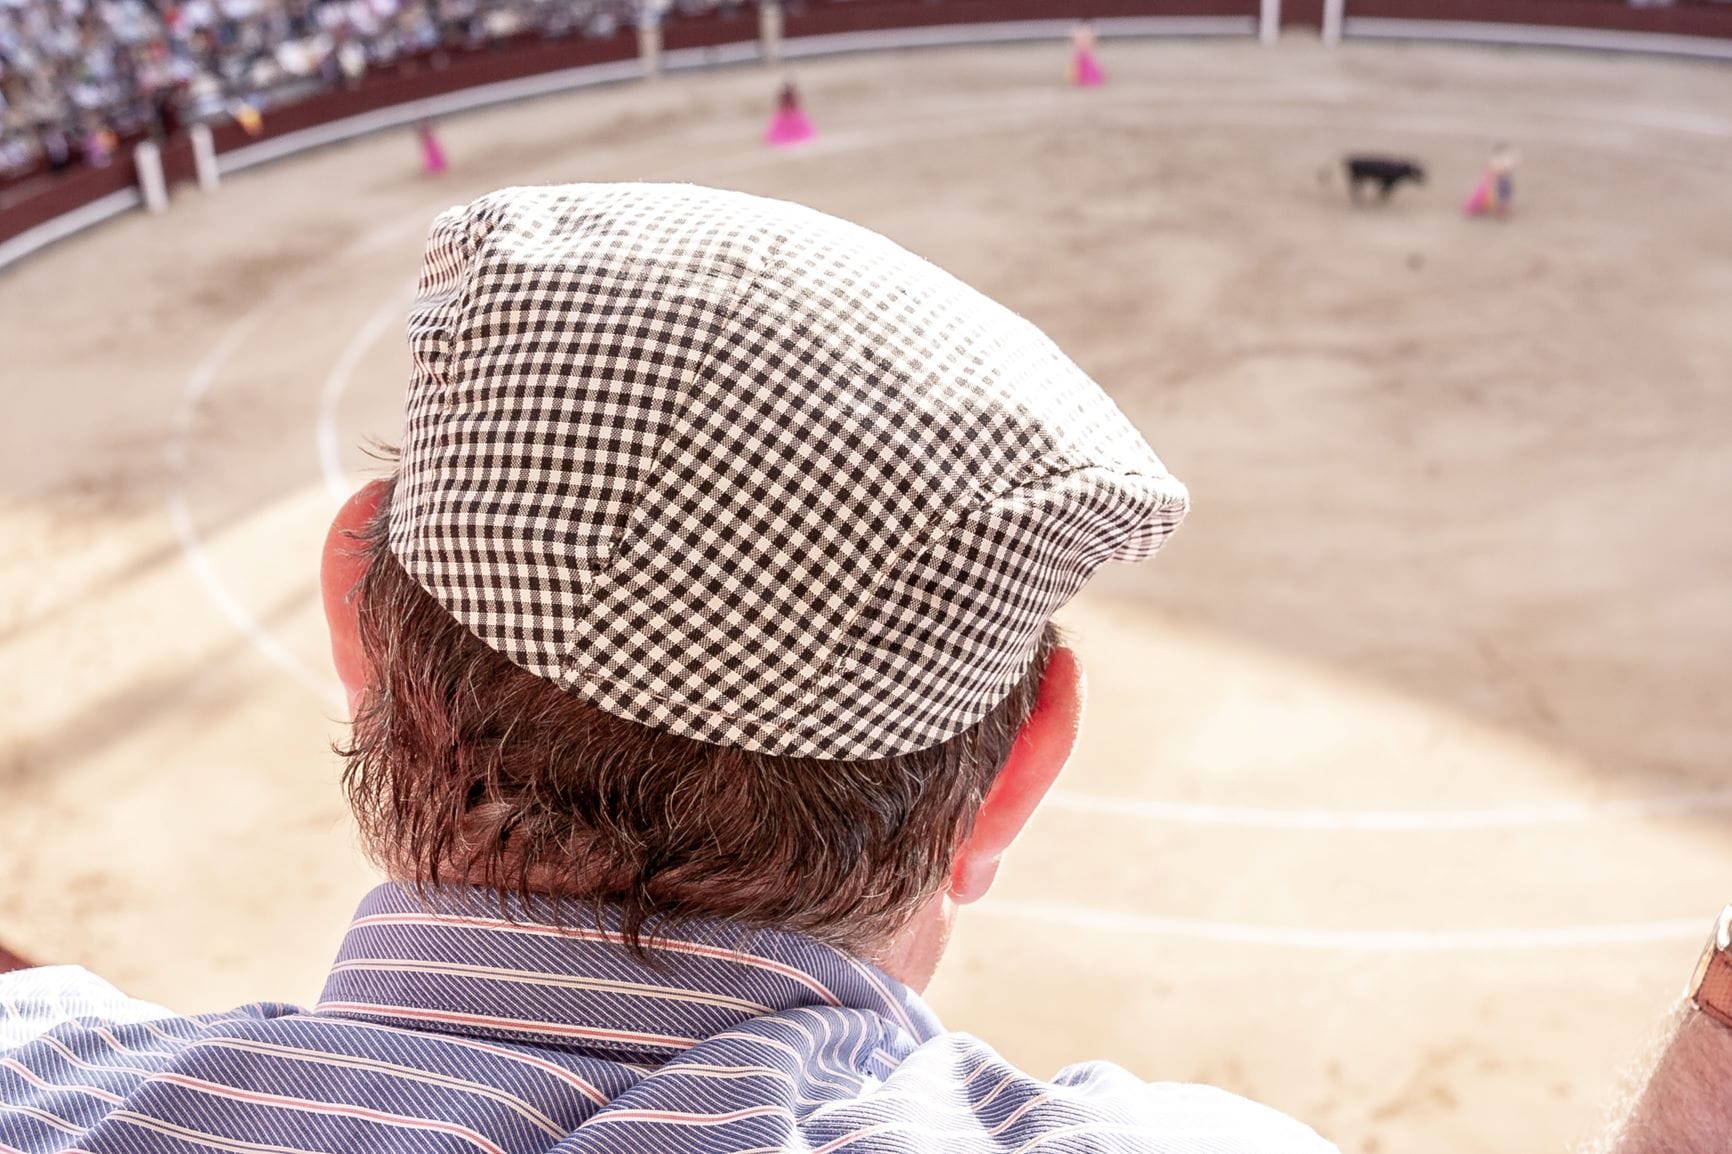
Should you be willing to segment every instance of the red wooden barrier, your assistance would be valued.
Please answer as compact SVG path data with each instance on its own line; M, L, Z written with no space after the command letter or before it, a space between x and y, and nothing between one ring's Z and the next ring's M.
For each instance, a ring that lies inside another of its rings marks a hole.
M1664 7L1633 7L1624 0L1347 0L1346 16L1539 25L1726 38L1732 38L1732 3L1680 3Z
M116 192L136 186L136 175L129 151L123 152L106 168L73 167L61 173L40 175L0 191L0 242Z
M882 0L878 2L860 2L790 6L785 17L785 34L789 37L868 31L891 28L1033 20L1166 16L1248 16L1257 13L1257 0L1039 0Z
M726 11L720 10L696 16L683 16L665 22L662 31L663 49L670 51L692 48L711 47L722 44L755 41L759 34L758 16L756 4L744 4Z

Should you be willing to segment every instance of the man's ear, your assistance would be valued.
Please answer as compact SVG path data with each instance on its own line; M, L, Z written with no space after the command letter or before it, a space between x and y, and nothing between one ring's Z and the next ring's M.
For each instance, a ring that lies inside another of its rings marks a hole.
M958 851L949 886L950 897L959 904L976 901L988 891L1003 854L1020 833L1068 761L1079 738L1085 693L1085 678L1074 651L1061 645L1052 652L1038 695L1037 704L1015 740L1012 751L981 806L972 831Z
M372 481L350 497L338 511L327 534L321 560L321 589L335 669L345 689L351 718L359 708L367 680L367 668L358 635L358 624L352 594L367 567L369 552L364 545L366 531L390 487L385 481Z

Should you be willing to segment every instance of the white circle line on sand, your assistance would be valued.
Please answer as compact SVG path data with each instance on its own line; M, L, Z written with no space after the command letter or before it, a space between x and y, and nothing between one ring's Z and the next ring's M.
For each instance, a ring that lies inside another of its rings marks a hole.
M190 445L198 410L208 395L222 366L246 341L276 300L268 296L231 324L189 378L176 411L168 451L171 478L168 499L168 513L179 547L200 586L232 626L264 657L340 712L345 708L343 699L329 679L319 677L258 623L221 580L197 530L183 486L190 463Z
M184 489L191 462L191 447L198 411L213 390L220 371L250 337L266 315L276 310L289 291L286 282L267 294L231 323L189 375L174 415L172 432L166 452L170 475L167 503L169 518L182 554L207 596L254 649L321 700L339 716L346 715L346 701L334 679L311 670L257 621L222 579L203 542ZM316 267L321 267L363 254L402 233L425 227L420 220L410 218L397 220L367 233Z
M1181 825L1329 832L1459 832L1589 824L1601 821L1680 816L1732 810L1732 787L1607 800L1449 810L1366 810L1307 807L1291 809L1152 801L1061 791L1048 796L1044 806L1048 811L1080 813Z
M322 476L328 491L338 506L347 500L354 488L342 464L338 427L338 409L352 377L361 360L386 332L393 321L399 319L405 311L408 299L413 290L411 285L409 292L395 291L357 330L339 355L322 387L315 422L315 442Z
M1037 902L989 899L976 907L977 913L1075 929L1251 946L1343 952L1402 953L1487 952L1634 945L1697 939L1704 933L1701 918L1550 927L1473 930L1337 930L1172 918Z

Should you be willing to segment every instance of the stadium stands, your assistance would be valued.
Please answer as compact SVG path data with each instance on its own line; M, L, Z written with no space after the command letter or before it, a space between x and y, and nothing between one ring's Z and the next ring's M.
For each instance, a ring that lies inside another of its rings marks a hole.
M120 147L144 136L167 137L184 124L237 117L243 121L316 93L355 84L366 72L428 61L436 54L529 38L608 37L637 19L633 0L0 0L0 179L12 180L77 164L108 165ZM678 12L718 7L718 0L683 0Z

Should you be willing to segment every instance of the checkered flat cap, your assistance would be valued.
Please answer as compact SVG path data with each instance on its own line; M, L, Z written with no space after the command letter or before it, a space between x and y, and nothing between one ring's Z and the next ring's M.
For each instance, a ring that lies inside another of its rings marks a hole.
M1026 672L1044 624L1104 561L1148 558L1183 518L1188 496L1114 403L1034 326L881 236L801 206L684 185L600 184L506 189L440 215L432 226L409 330L413 367L389 545L411 575L450 613L512 662L612 714L702 741L781 755L866 759L925 749L953 737L983 717Z

